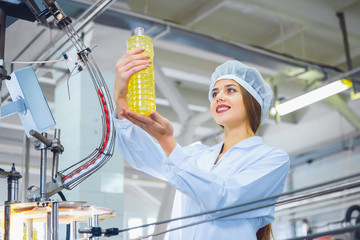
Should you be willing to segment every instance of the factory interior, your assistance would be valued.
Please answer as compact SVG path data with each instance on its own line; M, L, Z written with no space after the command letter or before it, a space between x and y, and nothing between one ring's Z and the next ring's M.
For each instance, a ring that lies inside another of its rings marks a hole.
M169 120L174 128L174 137L181 147L198 143L210 146L220 143L224 138L224 131L212 118L208 96L211 75L217 66L229 60L235 59L257 69L273 90L269 119L256 133L268 145L282 149L289 155L290 165L283 193L277 200L272 231L275 240L305 239L360 240L360 0L354 0L269 0L81 0L0 0L1 34L1 74L0 101L2 117L0 123L0 239L105 239L169 239L175 190L167 181L156 178L132 167L120 153L113 124L115 64L127 51L127 41L136 27L142 27L153 41L156 103L156 111ZM53 120L54 124L42 131L42 135L30 135L23 116L29 114L18 111L5 117L6 106L19 101L10 91L8 75L20 81L20 76L12 73L28 67L33 68L41 90L29 87L27 99L44 97L51 115L45 117L40 111L40 104L33 106L32 114L41 115L38 121ZM43 12L56 5L73 22L64 28L59 27L57 20L49 11L45 14L34 14L36 6ZM79 56L79 48L85 56L91 55L88 62L75 72L73 62L63 56ZM301 97L300 106L287 112L280 112L281 105ZM82 164L96 160L97 165L82 175ZM336 83L323 97L316 91ZM318 99L311 102L304 98L312 92ZM247 239L244 235L227 239ZM96 236L95 229L103 232ZM48 146L45 140L52 140Z

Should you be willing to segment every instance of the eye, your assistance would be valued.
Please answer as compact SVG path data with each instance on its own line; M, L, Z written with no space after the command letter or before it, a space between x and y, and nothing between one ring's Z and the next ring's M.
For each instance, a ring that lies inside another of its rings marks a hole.
M228 91L230 93L236 92L236 89L232 88L229 88Z
M217 96L218 93L217 92L213 92L212 95L213 98Z

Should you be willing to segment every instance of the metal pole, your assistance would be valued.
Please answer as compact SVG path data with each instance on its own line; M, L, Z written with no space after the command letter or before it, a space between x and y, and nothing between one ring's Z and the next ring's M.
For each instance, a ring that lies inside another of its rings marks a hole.
M71 235L70 236L70 240L76 240L77 238L77 223L76 221L72 219L70 223L70 231Z
M27 137L25 133L24 132L23 143L24 148L23 157L23 176L24 174L23 183L23 187L21 201L24 202L25 202L27 191L27 190L29 186L29 177L30 159L30 139L28 138Z
M88 229L91 229L92 225L93 227L92 221L93 223L92 217L89 217L88 220ZM84 234L84 237L88 237L86 238L90 239L89 236L90 238L91 234Z
M4 72L5 65L4 60L5 42L5 38L6 20L6 16L5 12L1 7L0 9L0 67L2 71L0 71L0 72ZM1 99L2 93L1 95L2 83L3 78L0 78L0 115L1 113Z
M52 175L52 179L56 179L58 171L59 152L60 151L54 150L53 152L53 158ZM60 129L55 129L54 135L53 146L54 147L57 149L61 147L60 142Z
M7 177L8 191L8 197L7 201L10 203L18 202L18 198L19 182L19 178L21 178L21 175L17 172L15 168L15 164L13 163L10 173L12 174Z
M287 181L288 185L288 189L286 190L291 191L295 190L294 189L293 176L293 171L291 168L290 171L289 170ZM294 219L293 218L290 222L290 224L292 236L296 236L296 220ZM291 217L292 216L295 214L291 213Z
M11 208L10 203L6 201L5 203L4 210L4 240L10 240L10 212Z
M46 227L46 240L51 240L51 228L52 226L51 221L52 223L51 218L51 214L52 216L51 212L47 212Z
M99 226L98 219L98 215L91 215L93 216L89 218L89 225L90 229L92 227L97 227ZM95 237L92 239L96 240L99 240L99 237Z
M44 143L40 143L41 157L40 176L40 201L46 201L46 172L47 154L47 148ZM46 139L47 137L47 133L42 133L42 134Z
M347 32L345 20L343 12L337 12L336 14L339 19L340 26L343 38L344 48L345 52L346 60L348 71L352 69L352 64L351 60L350 49L347 34Z
M8 196L9 202L18 202L18 182L17 180L10 177L9 176L8 185Z
M51 223L52 231L52 236L51 240L58 240L59 230L58 232L59 224L59 202L53 202L52 205L52 219Z
M4 60L5 50L5 38L6 20L6 14L4 9L0 8L0 59ZM2 65L3 67L4 65L4 61Z
M21 178L21 175L17 172L15 168L15 164L13 163L11 170L8 176L7 175L8 193L8 198L6 202L5 200L4 213L4 239L6 240L10 240L10 232L11 212L11 208L10 204L16 202L18 202L18 186L19 178Z

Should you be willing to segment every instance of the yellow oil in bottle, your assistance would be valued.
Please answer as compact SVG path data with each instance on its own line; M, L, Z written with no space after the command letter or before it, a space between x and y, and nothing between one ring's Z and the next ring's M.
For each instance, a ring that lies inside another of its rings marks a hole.
M155 80L153 64L151 64L148 68L139 72L134 74L130 79L128 85L128 95L127 97L129 110L148 116L149 116L151 112L156 111L155 98ZM127 52L136 48L145 48L145 51L142 53L150 56L149 60L153 62L154 53L153 48L153 43L151 38L144 35L144 29L140 27L134 29L134 36L130 37L127 41Z

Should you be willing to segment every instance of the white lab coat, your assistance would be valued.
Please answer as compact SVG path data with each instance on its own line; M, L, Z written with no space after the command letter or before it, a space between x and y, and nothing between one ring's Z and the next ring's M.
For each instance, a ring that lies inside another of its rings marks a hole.
M280 194L283 190L289 167L289 157L285 152L278 148L271 147L263 143L261 137L254 136L246 139L233 146L221 157L215 166L214 163L221 150L223 143L210 147L201 144L197 144L184 147L177 145L168 158L165 153L146 132L125 119L119 120L115 118L114 121L116 129L119 149L124 158L134 167L155 177L168 181L177 191L173 209L172 218L184 216L239 204L274 195ZM258 229L272 222L274 218L274 207L267 207L221 219L174 231L170 233L170 240L189 240L193 239L202 240L225 240L237 239L256 240L256 233ZM234 209L174 222L171 224L171 228L183 225L232 212L276 201L275 199Z

